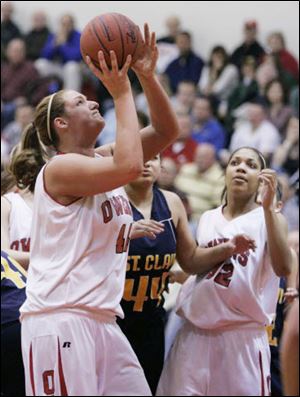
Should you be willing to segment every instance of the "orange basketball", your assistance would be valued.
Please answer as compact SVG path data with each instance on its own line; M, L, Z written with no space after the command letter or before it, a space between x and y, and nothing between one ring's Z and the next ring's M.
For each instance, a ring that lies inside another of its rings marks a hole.
M102 50L104 54L106 62L109 67L111 66L110 57L110 50L113 50L116 54L119 68L121 68L125 62L128 55L132 55L132 64L140 56L143 48L143 39L139 27L127 17L118 13L107 13L94 18L87 24L82 32L80 42L81 53L85 62L85 56L88 55L96 66L100 68L98 60L98 51Z

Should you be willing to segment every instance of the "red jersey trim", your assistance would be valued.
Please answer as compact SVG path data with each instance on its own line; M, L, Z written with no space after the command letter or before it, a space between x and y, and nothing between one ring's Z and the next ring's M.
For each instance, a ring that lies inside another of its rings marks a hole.
M62 363L61 355L59 337L58 340L58 364L59 378L61 390L61 395L64 396L68 396L67 388L66 385L65 380Z
M30 376L31 385L33 394L34 397L36 395L35 392L34 375L33 366L32 346L32 344L31 342L30 349L29 360Z

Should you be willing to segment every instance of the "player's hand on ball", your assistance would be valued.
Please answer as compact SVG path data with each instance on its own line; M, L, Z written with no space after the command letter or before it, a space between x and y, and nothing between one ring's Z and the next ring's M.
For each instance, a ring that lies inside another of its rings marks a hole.
M144 26L144 50L141 56L132 66L132 68L136 74L140 77L148 77L154 74L158 57L158 49L156 43L156 38L154 32L150 33L150 29L147 23Z
M98 58L100 69L95 66L92 62L89 56L86 56L86 62L88 66L95 76L100 80L110 93L115 100L123 94L128 92L131 90L130 86L130 82L127 74L131 61L131 55L128 55L126 61L121 69L119 69L116 55L114 51L110 51L111 69L107 66L103 52L99 50L98 54Z

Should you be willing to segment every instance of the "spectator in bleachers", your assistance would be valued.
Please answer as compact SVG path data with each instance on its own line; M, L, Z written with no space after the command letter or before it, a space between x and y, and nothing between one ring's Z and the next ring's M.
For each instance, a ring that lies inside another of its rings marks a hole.
M192 219L196 222L198 221L202 213L218 206L221 202L221 196L224 185L224 173L216 158L216 153L214 148L212 145L204 143L198 146L194 158L194 162L184 165L180 170L174 185L187 194L193 213Z
M178 169L185 164L193 161L194 157L198 144L191 138L192 128L192 122L190 116L187 114L179 114L177 115L179 126L179 136L177 140L163 151L162 156L163 158L167 157L173 159L177 165Z
M222 101L226 101L238 84L239 79L239 75L237 67L229 62L228 54L223 46L218 45L212 49L208 63L203 69L199 83L200 93L207 96L209 95L213 97L217 108Z
M265 95L267 102L267 117L278 130L283 137L287 126L287 124L293 113L293 109L287 105L287 97L285 89L282 83L279 79L274 79L267 84L265 91Z
M263 61L257 69L256 74L256 78L259 85L261 95L264 95L267 84L274 79L277 78L280 80L288 92L297 86L297 82L292 74L283 67L280 60L279 55L274 53L271 53L266 55Z
M257 40L257 23L253 20L248 20L244 25L244 42L237 48L233 52L231 56L231 62L236 65L240 70L243 62L246 57L251 56L255 59L257 64L261 63L265 54L265 50Z
M114 107L108 110L104 115L105 125L98 138L95 146L99 146L113 143L116 139L116 127L117 129L116 115ZM145 127L149 124L149 119L148 115L144 112L137 110L137 114L140 128L141 129Z
M133 92L136 106L137 110L141 111L149 116L149 110L147 100L145 95L144 92L137 93L133 88ZM169 97L171 96L171 92L168 79L166 75L164 74L157 74L157 77L160 83ZM171 101L173 100L172 98Z
M1 81L1 93L2 107L1 112L2 128L9 122L13 120L16 106L21 104L28 103L35 105L47 94L47 87L43 84L38 84L40 75L31 61L26 60L25 42L21 39L13 39L8 45L6 54L7 58L7 61L3 63Z
M179 50L176 44L176 38L177 34L181 31L181 24L180 20L177 16L173 15L166 19L166 26L168 34L162 37L157 40L157 46L159 55L156 67L158 73L163 73L168 65L177 58L179 54Z
M49 29L47 25L47 18L46 14L42 11L37 11L32 16L32 29L26 34L25 38L27 57L27 59L34 61L41 57L41 52L45 45L47 40L50 33Z
M244 58L241 68L241 76L240 81L236 88L232 92L228 99L226 108L223 114L219 114L224 120L224 124L228 133L230 138L233 131L233 127L235 119L233 112L234 110L243 104L254 100L258 97L259 93L259 89L255 74L256 74L256 62L253 56L249 56Z
M179 50L179 57L177 58L168 65L165 71L169 79L171 89L174 94L177 89L179 83L184 80L188 80L192 81L197 85L199 81L204 63L200 56L196 55L192 48L192 35L188 32L184 31L177 34L176 39L176 44Z
M175 111L175 112L184 113L191 113L195 101L196 95L196 87L195 85L192 81L184 80L178 84L177 88L176 93L171 99L172 106Z
M8 145L9 153L11 150L20 140L22 132L25 128L33 119L33 115L34 111L33 107L27 104L17 106L15 113L15 120L8 124L3 130L2 135Z
M277 148L274 154L273 159L272 165L277 171L286 173L290 176L294 175L299 168L299 119L295 117L291 117L289 121L285 133L285 138L281 144Z
M299 198L295 186L291 185L288 175L284 174L279 174L278 179L282 186L282 200L283 204L282 213L286 219L288 224L288 231L291 232L295 231L299 231Z
M267 120L264 106L259 103L253 103L248 105L247 116L248 120L241 123L234 132L232 138L230 145L230 153L241 147L250 146L260 151L268 162L270 160L272 155L280 144L280 134L274 125Z
M261 97L265 94L265 90L268 83L273 80L277 78L279 78L279 73L276 60L274 56L270 54L267 54L264 58L263 62L257 67L256 72L256 80L258 84L259 88L259 94Z
M280 65L283 69L283 70L290 74L294 79L297 83L299 80L299 65L296 59L286 48L285 40L283 34L280 32L274 32L270 34L267 40L268 45L272 54L278 56Z
M4 51L4 53L8 44L12 39L21 37L21 33L19 28L13 20L12 18L14 9L13 6L12 2L8 1L5 1L1 2L1 52Z
M163 73L168 65L175 59L179 56L179 50L175 43L177 34L181 31L181 24L180 19L176 16L169 16L166 20L165 24L168 32L167 36L160 37L157 41L157 45L159 53L159 56L157 64L157 73Z
M193 128L192 139L199 143L209 143L214 146L217 154L222 149L225 147L226 137L226 132L221 124L213 115L212 105L209 97L203 97L205 96L196 98L193 109L192 113L193 119Z
M175 44L177 34L179 34L181 30L181 23L180 19L177 16L173 15L167 18L165 22L165 25L167 29L168 33L167 35L160 38L158 38L157 43L162 43L162 42L171 44Z
M4 138L2 132L1 135L1 171L4 170L6 165L9 161L9 154L10 156L9 146L8 144ZM1 176L1 184L2 182L2 174Z
M41 53L41 58L37 60L35 64L42 76L55 75L63 79L64 89L71 89L76 91L80 91L82 82L81 69L81 64L82 58L80 50L80 32L75 29L75 24L73 16L68 14L61 16L59 30L54 34L49 34L47 41Z
M296 86L291 90L289 98L289 102L292 108L293 108L293 112L295 116L299 118L299 86Z
M175 161L170 158L166 157L161 160L161 171L158 178L157 183L159 188L173 192L177 194L180 198L183 203L187 214L188 220L191 220L192 211L187 195L181 190L175 187L175 180L178 173L178 168Z

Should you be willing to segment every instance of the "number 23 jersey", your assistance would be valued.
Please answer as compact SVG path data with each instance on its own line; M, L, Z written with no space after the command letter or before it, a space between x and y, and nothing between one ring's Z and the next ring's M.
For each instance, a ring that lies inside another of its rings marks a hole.
M279 279L275 274L270 263L266 258L266 249L267 235L263 208L259 207L231 220L225 218L222 211L222 207L204 213L200 221L197 234L197 239L200 246L205 247L211 247L221 244L239 234L245 234L254 240L257 247L255 251L251 250L241 255L235 255L217 266L204 275L190 276L182 287L177 300L177 309L179 314L200 328L205 329L213 329L231 326L253 326L253 324L263 326L271 323L274 316L279 283Z

